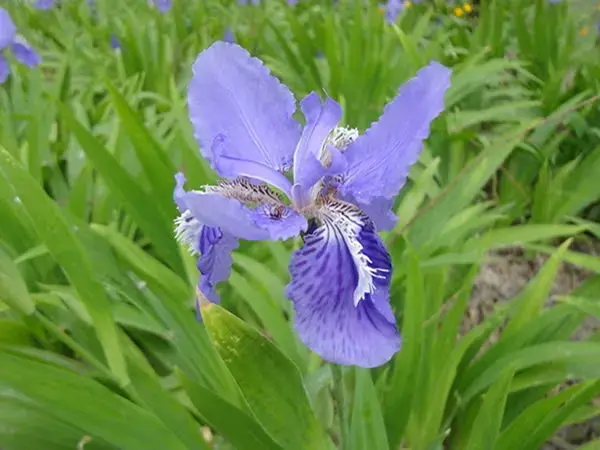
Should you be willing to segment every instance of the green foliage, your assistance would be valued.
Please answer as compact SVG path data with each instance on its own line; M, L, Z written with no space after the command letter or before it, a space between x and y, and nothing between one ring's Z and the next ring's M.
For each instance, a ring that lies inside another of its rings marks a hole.
M595 417L600 410L590 402L600 394L600 333L578 342L570 338L586 319L599 317L600 259L579 246L599 239L600 108L600 59L594 2L581 0L553 4L545 0L482 0L479 5L451 5L439 0L406 6L393 25L387 22L375 0L301 1L293 7L283 0L262 0L259 5L239 5L234 1L177 1L169 13L161 14L143 1L96 0L95 12L86 2L66 1L49 11L35 10L29 1L4 3L24 36L44 57L40 69L29 69L13 63L10 79L0 86L0 448L5 450L58 449L329 449L537 449L562 426ZM238 42L264 61L300 98L314 89L342 103L345 124L365 130L403 83L432 58L454 69L445 112L435 121L421 157L394 207L400 219L396 228L383 236L394 262L391 302L402 331L403 348L388 365L373 370L336 367L315 356L299 341L290 319L292 308L285 296L289 255L298 242L244 243L235 251L232 277L219 288L224 304L202 307L203 323L195 318L197 272L194 259L174 239L173 173L184 167L190 187L211 183L216 177L198 151L186 110L186 88L196 54L221 37L230 28ZM550 258L525 288L465 329L476 276L493 252L516 246ZM552 284L565 261L592 273L580 287L548 304ZM110 48L111 35L119 41L120 49Z

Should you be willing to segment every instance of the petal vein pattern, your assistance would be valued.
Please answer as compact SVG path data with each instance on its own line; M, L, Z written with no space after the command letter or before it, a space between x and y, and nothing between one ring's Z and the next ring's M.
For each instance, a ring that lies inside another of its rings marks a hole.
M334 230L329 237L332 238L343 239L353 259L358 275L358 282L353 294L353 300L355 307L366 296L364 295L373 293L375 288L374 283L374 278L384 278L384 273L389 272L388 269L373 267L371 259L363 252L363 247L358 238L360 232L368 223L369 219L358 208L351 204L339 201L329 201L321 211L320 217L325 225L327 230Z
M396 98L386 106L382 115L367 131L349 146L345 153L349 167L343 175L342 192L345 195L353 194L357 201L367 203L372 199L378 197L391 198L396 195L404 184L410 168L417 160L422 149L423 142L429 135L431 122L444 110L444 95L450 84L451 70L438 63L432 62L418 72L416 76L401 87Z
M325 359L339 364L375 367L388 361L400 349L400 337L396 327L394 315L389 304L389 287L391 276L391 264L389 256L373 227L363 214L350 204L333 202L324 206L322 213L323 225L311 227L304 238L304 246L293 254L290 264L291 281L286 291L295 308L295 327L302 341L314 351Z
M292 117L296 108L293 94L272 75L259 59L251 57L246 50L234 44L217 42L200 54L193 66L193 76L188 89L188 103L195 136L200 145L203 156L208 159L215 169L215 160L220 156L252 161L277 170L285 170L290 168L294 149L300 136L299 124ZM232 177L232 173L222 176Z

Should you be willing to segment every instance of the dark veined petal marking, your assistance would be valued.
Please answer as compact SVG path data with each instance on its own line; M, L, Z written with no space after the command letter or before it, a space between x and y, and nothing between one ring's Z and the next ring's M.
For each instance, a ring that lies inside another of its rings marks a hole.
M197 262L197 267L202 277L199 286L203 294L212 302L219 302L219 297L215 289L217 284L228 279L230 275L233 260L231 254L238 246L238 240L234 237L225 233L218 228L203 226L199 232L198 241L198 246L200 251L200 255Z
M389 303L389 289L391 273L391 265L389 256L373 227L359 210L351 205L340 202L331 202L323 208L322 225L309 231L305 238L304 246L293 254L290 264L291 280L286 291L295 308L295 327L302 341L310 348L325 359L339 364L375 367L388 361L400 349L400 338Z

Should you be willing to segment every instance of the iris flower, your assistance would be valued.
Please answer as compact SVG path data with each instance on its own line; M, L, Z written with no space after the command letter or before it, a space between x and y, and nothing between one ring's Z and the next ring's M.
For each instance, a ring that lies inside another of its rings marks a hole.
M233 43L235 42L235 37L233 33L229 27L225 30L224 34L223 39L224 42Z
M397 18L401 11L409 7L414 3L419 3L421 0L415 0L411 1L407 0L388 0L386 4L380 6L381 11L385 14L386 20L389 24L395 23Z
M383 10L385 14L386 20L390 24L395 22L399 14L404 8L402 0L388 0L384 7L383 5Z
M177 173L174 199L181 213L176 220L176 235L198 258L197 267L202 274L198 288L211 302L219 301L214 286L229 277L232 261L231 252L238 246L238 239L257 240L282 240L302 235L304 243L292 256L289 267L292 278L285 292L295 308L295 329L304 343L325 359L340 364L373 367L385 363L399 350L401 341L389 300L389 292L392 270L390 257L376 231L392 229L397 219L391 210L393 199L404 183L410 167L418 158L432 121L444 109L444 94L450 84L450 70L433 61L401 88L381 116L361 137L357 130L338 126L342 115L340 105L328 97L322 102L316 93L310 93L299 103L306 122L303 128L293 117L297 103L288 88L273 77L261 61L236 44L218 42L200 53L193 66L193 75L188 90L188 102L192 125L203 156L223 179L216 185L185 192L183 174Z
M169 11L172 7L172 0L151 0L151 4L158 9L161 13L165 13Z
M4 54L9 50L13 53L14 57L20 62L30 67L36 66L40 61L40 56L28 44L24 39L17 35L17 30L8 12L0 7L0 83L3 83L7 78L10 72L10 65Z

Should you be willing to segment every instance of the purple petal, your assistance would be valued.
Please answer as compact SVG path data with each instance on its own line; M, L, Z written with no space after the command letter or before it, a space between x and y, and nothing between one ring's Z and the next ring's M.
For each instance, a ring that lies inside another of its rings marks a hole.
M229 43L235 43L235 37L233 33L230 28L227 28L225 31L223 38L223 41Z
M110 45L113 50L121 49L120 48L121 46L119 41L117 37L113 34L111 34L110 37Z
M235 44L216 42L209 48L201 52L193 66L193 74L188 91L188 100L190 115L196 138L200 145L203 156L209 160L214 167L215 159L220 156L252 161L279 171L284 171L290 168L294 150L300 134L299 126L292 116L295 111L295 100L289 89L274 78L259 59L251 57L246 50Z
M269 233L264 229L255 224L253 218L253 211L237 200L224 197L218 194L189 191L184 194L179 201L183 201L192 214L201 224L220 228L224 231L236 237L248 240L264 240L269 238Z
M281 203L274 193L265 190L265 184L254 184L247 180L236 180L208 188L208 192L192 191L186 192L183 188L185 180L182 174L177 174L174 195L174 199L182 214L176 221L176 234L177 238L195 250L194 245L201 225L218 228L225 234L248 240L285 239L295 236L307 228L306 219ZM244 203L259 205L252 209L247 207Z
M9 13L4 9L0 7L0 50L5 48L12 43L15 37L16 33L16 27L13 22Z
M7 79L9 74L10 74L10 66L6 58L1 54L0 55L0 84L4 83Z
M51 9L54 5L55 4L55 0L37 0L36 5L35 4L36 9L45 10Z
M302 341L310 348L325 359L339 364L373 367L386 363L400 349L400 338L389 302L389 289L391 274L390 258L381 241L363 214L349 204L341 203L323 216L323 225L310 231L305 237L305 245L293 255L290 263L291 281L286 291L295 308L295 327Z
M397 217L391 209L394 203L393 199L387 199L383 197L377 197L373 199L368 203L362 203L357 201L350 195L346 200L351 203L356 204L369 218L373 223L378 231L388 231L393 229L397 222Z
M154 5L161 13L165 13L169 11L172 7L172 0L154 0Z
M444 95L450 84L451 71L437 62L432 62L417 73L416 77L410 80L401 87L396 98L386 106L380 119L369 128L364 135L350 145L344 154L349 162L341 188L343 195L352 194L358 202L367 203L378 197L391 198L396 195L405 182L410 168L417 160L422 149L423 142L428 136L432 120L436 118L444 108Z
M341 108L338 103L329 98L322 104L317 93L312 92L301 101L301 109L306 119L306 123L294 154L294 183L300 186L301 190L305 193L321 178L328 172L321 162L321 154L327 138L340 121L342 113ZM325 147L325 151L333 151L330 149Z
M384 5L386 19L388 23L392 24L396 22L397 17L404 7L402 0L388 0L385 6Z
M34 50L26 43L15 42L11 45L11 49L16 59L21 63L29 67L34 67L38 65L41 61L39 54Z
M297 213L290 208L283 205L271 205L267 204L259 207L255 210L252 217L255 223L260 227L268 230L271 240L284 240L298 236L301 232L306 231L308 224L306 218L302 215Z
M197 263L197 267L202 276L199 287L203 294L212 302L216 303L219 301L219 297L215 289L217 284L228 279L231 273L232 259L231 253L238 247L238 240L234 237L225 233L218 228L203 226L199 233L198 242L199 257Z

